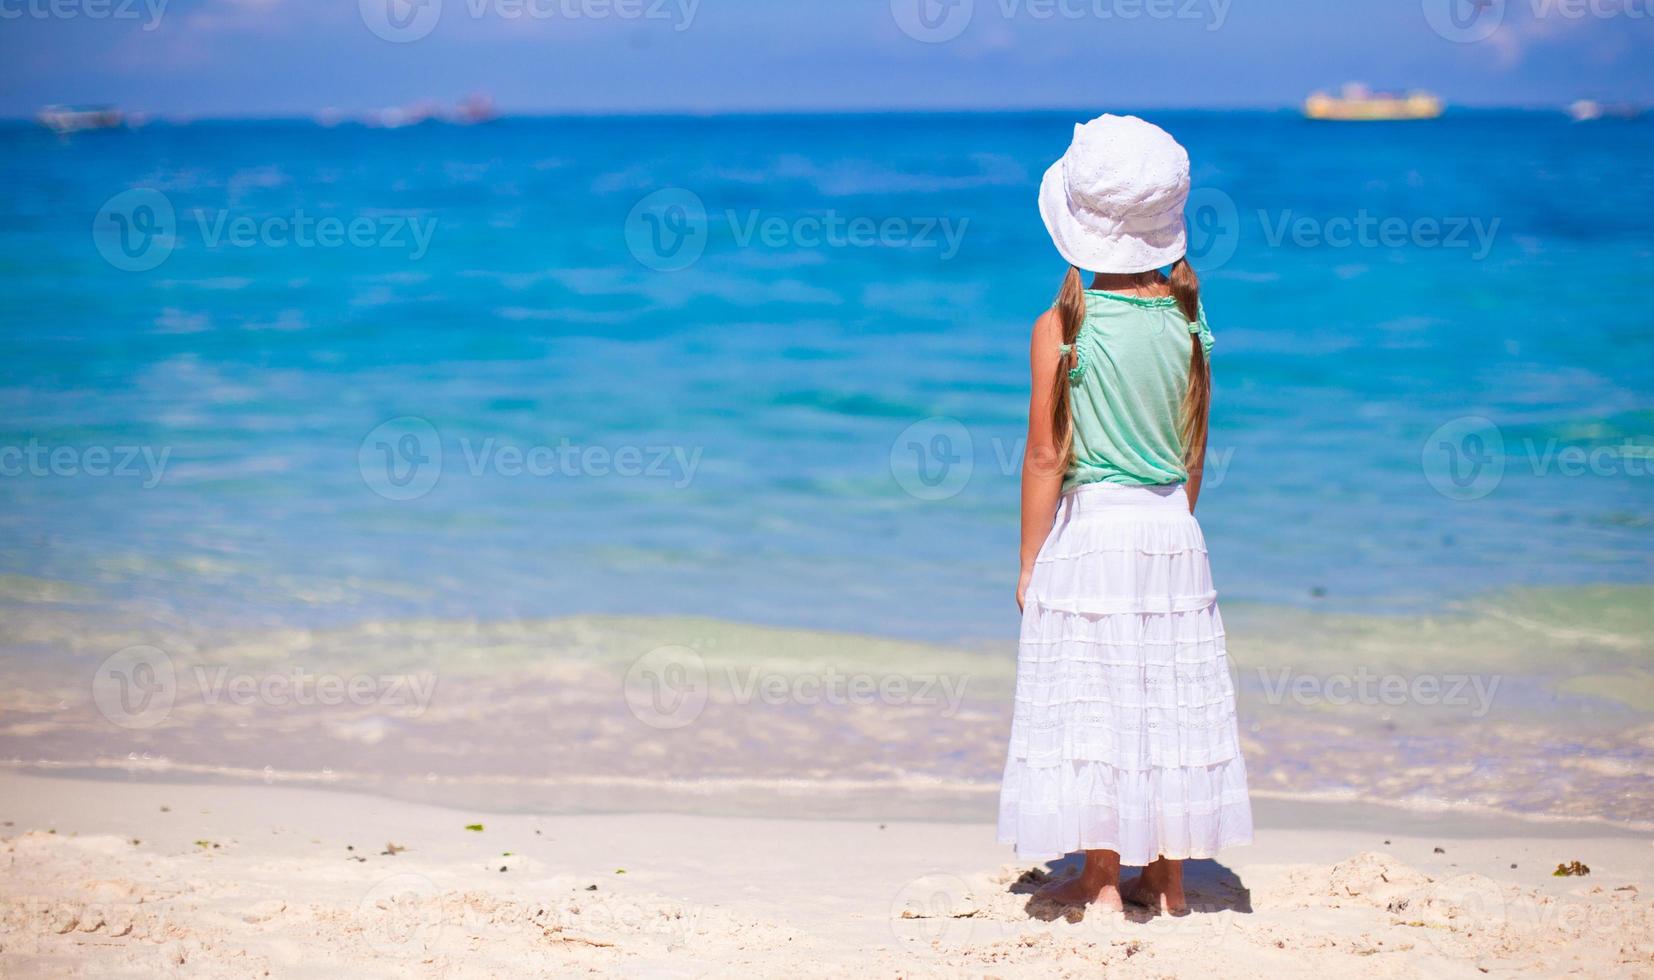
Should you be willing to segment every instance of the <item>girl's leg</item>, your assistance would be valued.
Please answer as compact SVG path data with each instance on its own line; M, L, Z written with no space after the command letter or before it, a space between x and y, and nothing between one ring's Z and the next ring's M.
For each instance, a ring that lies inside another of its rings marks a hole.
M1085 854L1085 862L1079 875L1041 887L1037 893L1037 898L1066 905L1095 904L1107 910L1120 911L1123 907L1119 886L1120 858L1117 852L1110 850L1087 850Z
M1172 860L1161 857L1145 867L1141 875L1121 890L1125 900L1135 904L1170 913L1180 913L1186 910L1186 902L1183 888L1182 860Z

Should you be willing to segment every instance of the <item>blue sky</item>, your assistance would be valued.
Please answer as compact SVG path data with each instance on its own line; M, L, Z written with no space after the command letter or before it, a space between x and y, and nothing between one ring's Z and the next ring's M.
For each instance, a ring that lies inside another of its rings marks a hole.
M451 101L471 91L488 91L505 111L704 111L935 108L1278 106L1294 104L1312 89L1357 79L1384 88L1427 87L1462 105L1559 105L1584 96L1612 101L1654 102L1654 0L0 0L0 116L25 116L49 102L108 102L161 115L287 115L334 107L352 112L427 98Z

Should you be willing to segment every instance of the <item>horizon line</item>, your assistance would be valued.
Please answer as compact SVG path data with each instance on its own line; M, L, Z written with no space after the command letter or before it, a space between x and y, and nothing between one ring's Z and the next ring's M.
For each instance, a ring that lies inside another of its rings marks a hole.
M673 108L538 109L501 111L486 121L594 118L668 118L976 115L1096 113L1099 106L1061 106L943 107L796 107L792 108L730 107L711 109ZM330 106L312 110L237 113L122 111L154 123L237 122L316 122L318 117L337 114L337 125L356 124L373 113L420 105L418 100L406 104L350 110ZM1302 102L1279 104L1229 105L1116 105L1108 110L1135 113L1276 113L1301 111ZM1445 111L1565 112L1571 103L1529 103L1448 103ZM38 109L33 115L0 114L0 124L17 123L38 124ZM60 103L72 107L121 107L111 103ZM1639 103L1626 103L1641 108Z

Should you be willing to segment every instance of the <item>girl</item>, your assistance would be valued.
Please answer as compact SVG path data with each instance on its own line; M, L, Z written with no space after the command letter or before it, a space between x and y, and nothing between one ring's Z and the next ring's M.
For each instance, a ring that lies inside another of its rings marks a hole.
M1041 213L1056 248L1071 265L1054 306L1034 324L1031 351L1033 386L1022 492L1022 554L1017 599L1022 615L1013 723L1000 803L999 837L1026 860L1050 860L1083 848L1086 860L1079 875L1043 887L1040 897L1068 904L1092 902L1117 911L1125 900L1174 913L1185 911L1180 862L1252 840L1251 813L1237 731L1234 692L1201 529L1192 514L1201 486L1209 400L1208 358L1213 342L1198 296L1198 278L1187 261L1183 210L1189 188L1188 154L1169 134L1139 118L1106 115L1076 128L1073 144L1045 175L1040 194ZM1121 863L1145 869L1122 889ZM1095 272L1090 289L1082 288L1081 268Z

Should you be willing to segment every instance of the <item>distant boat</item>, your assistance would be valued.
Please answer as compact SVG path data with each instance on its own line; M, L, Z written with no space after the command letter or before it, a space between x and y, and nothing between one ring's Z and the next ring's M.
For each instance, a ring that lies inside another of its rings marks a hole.
M404 105L372 110L358 120L369 127L395 129L427 123L446 123L460 125L473 125L491 121L499 116L492 99L486 94L479 93L468 96L452 107L447 107L433 99L423 99ZM330 128L351 120L343 111L335 108L326 108L313 117L318 124Z
M1443 114L1444 104L1440 98L1431 93L1419 91L1401 95L1371 92L1363 85L1352 83L1344 86L1338 97L1321 92L1313 93L1305 102L1302 110L1308 119L1336 121L1386 121L1434 119Z
M36 117L40 124L59 134L67 134L85 130L112 129L121 127L124 122L124 115L120 110L111 106L83 106L49 105L40 110Z
M367 118L368 125L392 129L418 125L440 117L439 107L433 100L423 99L404 106L390 107L375 111Z
M1642 115L1642 108L1632 104L1610 104L1606 105L1590 99L1580 99L1569 105L1567 112L1575 122L1588 122L1606 118L1624 120L1636 119Z
M475 93L468 96L457 105L449 117L449 121L463 125L472 125L491 121L499 116L492 98L484 93Z
M1602 111L1600 104L1593 100L1583 99L1574 102L1569 106L1568 111L1572 119L1582 122L1595 120L1601 117Z

